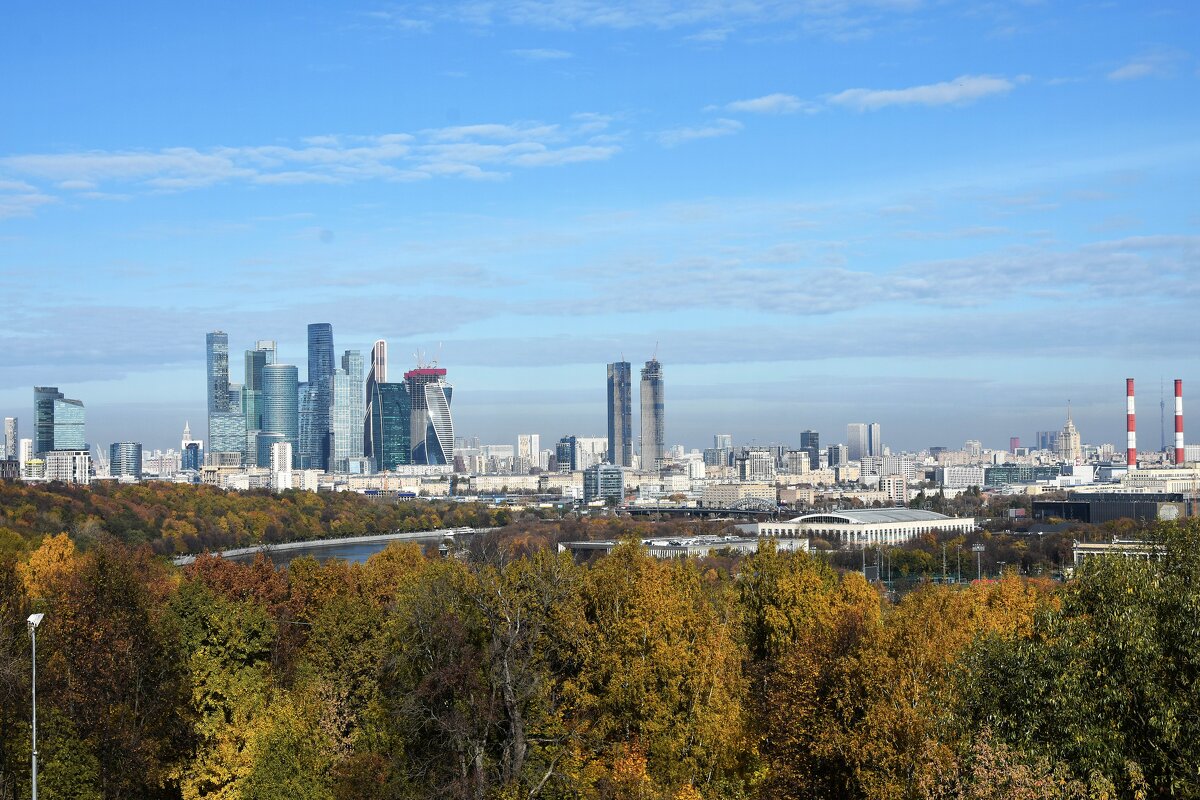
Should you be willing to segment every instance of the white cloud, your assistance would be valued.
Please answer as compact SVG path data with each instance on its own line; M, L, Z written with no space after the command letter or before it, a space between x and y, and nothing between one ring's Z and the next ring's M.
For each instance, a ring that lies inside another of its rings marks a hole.
M816 107L812 104L789 94L779 93L774 93L765 96L731 102L724 107L726 111L734 113L789 114L805 111L815 111Z
M294 146L272 145L208 148L177 147L153 151L96 151L17 155L0 158L0 171L29 180L0 180L0 214L12 217L54 200L52 189L80 192L75 197L115 197L110 189L177 192L234 182L268 185L330 184L373 180L412 181L443 177L490 179L507 177L509 169L547 167L612 158L621 150L609 129L611 116L582 112L561 125L532 122L467 125L425 130L416 134L392 133L377 135L326 135L307 137Z
M922 105L926 106L963 105L991 95L1006 94L1014 88L1014 82L1005 78L985 75L963 75L954 80L899 89L876 89L854 88L843 91L827 99L832 104L844 106L861 111L872 111L895 105Z
M515 49L507 51L513 55L531 61L543 61L562 60L572 58L573 54L567 51L557 49L535 48L533 49Z
M666 147L673 147L694 140L726 136L739 132L744 126L736 120L722 118L715 120L712 124L696 127L682 127L660 131L653 135L660 144Z
M1163 74L1164 65L1161 60L1147 58L1133 61L1111 71L1107 75L1108 79L1115 81L1121 81L1134 80Z

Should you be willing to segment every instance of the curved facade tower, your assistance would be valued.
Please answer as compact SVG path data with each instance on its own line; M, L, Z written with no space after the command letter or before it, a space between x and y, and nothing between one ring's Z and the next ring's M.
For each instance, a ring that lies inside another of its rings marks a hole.
M646 362L641 372L640 397L641 469L645 471L658 471L665 450L665 414L662 366L655 358Z
M405 373L405 382L408 388L411 405L411 464L446 465L452 463L454 438L453 423L450 411L452 388L445 378L447 371L442 368L419 368Z

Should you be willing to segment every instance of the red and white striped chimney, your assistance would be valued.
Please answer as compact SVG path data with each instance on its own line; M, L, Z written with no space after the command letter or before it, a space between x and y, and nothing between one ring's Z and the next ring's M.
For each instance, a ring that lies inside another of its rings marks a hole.
M1175 393L1175 465L1182 465L1185 460L1184 442L1183 411L1182 379L1176 379L1174 383Z
M1130 469L1136 468L1137 461L1135 407L1134 378L1127 378L1127 462Z

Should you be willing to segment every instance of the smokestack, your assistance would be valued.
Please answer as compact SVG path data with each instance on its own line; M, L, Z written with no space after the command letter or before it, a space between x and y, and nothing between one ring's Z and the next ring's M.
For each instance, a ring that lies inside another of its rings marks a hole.
M1127 378L1127 462L1130 469L1135 469L1137 464L1135 408L1134 378Z
M1175 385L1175 465L1181 465L1185 462L1184 445L1183 410L1182 380L1177 378L1174 383Z

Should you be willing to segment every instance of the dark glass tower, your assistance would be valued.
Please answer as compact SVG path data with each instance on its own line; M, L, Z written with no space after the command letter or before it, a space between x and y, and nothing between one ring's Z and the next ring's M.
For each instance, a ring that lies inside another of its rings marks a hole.
M328 323L314 323L307 326L308 348L308 398L301 410L307 419L300 426L304 433L299 442L300 466L325 470L329 468L331 426L330 416L332 403L332 382L335 369L335 362L332 325Z
M807 430L800 433L800 449L807 452L809 456L810 466L811 470L818 470L820 466L820 452L819 435L817 431Z
M630 362L623 362L608 363L607 396L608 451L610 462L614 465L625 467L632 467L632 414L631 367Z
M378 471L394 470L398 466L411 463L411 404L407 383L371 382L371 395L368 399L369 410L367 427L368 453Z
M446 465L452 463L454 442L453 423L450 411L452 388L446 381L447 369L432 367L422 367L405 373L411 409L411 463L426 465Z

